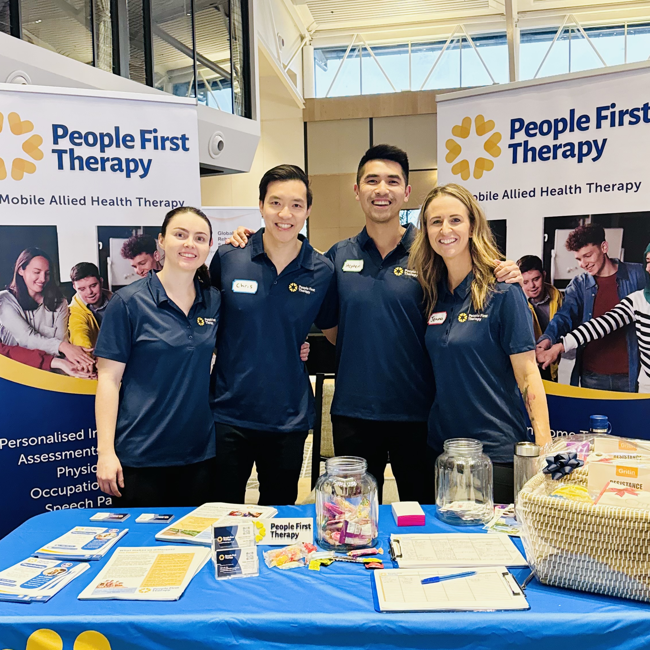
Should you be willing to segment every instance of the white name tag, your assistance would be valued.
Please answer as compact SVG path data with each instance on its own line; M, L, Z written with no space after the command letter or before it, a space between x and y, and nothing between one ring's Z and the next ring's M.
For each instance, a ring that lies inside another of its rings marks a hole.
M237 279L233 280L232 287L232 292L238 293L255 294L258 289L258 281Z
M359 272L363 269L364 265L364 260L346 260L343 265L342 270L345 272Z
M430 317L428 321L428 325L439 325L445 322L447 316L447 312L436 312L438 313L433 313Z

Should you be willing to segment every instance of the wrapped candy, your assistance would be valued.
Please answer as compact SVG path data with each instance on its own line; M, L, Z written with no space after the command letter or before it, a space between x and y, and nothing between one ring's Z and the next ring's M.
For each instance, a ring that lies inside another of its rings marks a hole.
M264 552L264 558L266 565L270 568L276 567L283 569L290 569L303 566L308 563L311 556L319 551L316 546L309 543L304 542L277 549L274 549Z

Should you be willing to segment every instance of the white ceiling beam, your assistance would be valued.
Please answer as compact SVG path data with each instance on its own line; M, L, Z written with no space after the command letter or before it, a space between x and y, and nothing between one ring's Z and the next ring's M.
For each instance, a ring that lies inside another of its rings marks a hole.
M505 0L506 30L508 53L509 75L509 81L514 82L519 80L519 67L520 35L517 0Z

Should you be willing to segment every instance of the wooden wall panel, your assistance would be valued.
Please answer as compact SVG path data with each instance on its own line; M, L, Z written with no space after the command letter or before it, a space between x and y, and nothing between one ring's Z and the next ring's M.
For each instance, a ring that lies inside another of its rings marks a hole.
M313 122L335 120L406 115L430 114L437 112L436 91L420 91L416 92L404 91L404 92L321 99L306 99L303 114L304 122Z
M316 175L349 173L356 172L358 162L369 146L370 133L368 119L346 120L308 124L307 135L308 169L310 174Z
M377 118L373 120L373 144L387 143L397 146L405 150L408 154L411 169L437 169L436 141L437 115L432 113L427 115L418 115Z

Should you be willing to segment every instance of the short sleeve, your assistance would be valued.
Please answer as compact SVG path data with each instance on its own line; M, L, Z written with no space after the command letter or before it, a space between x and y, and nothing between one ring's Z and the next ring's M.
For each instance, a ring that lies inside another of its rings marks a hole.
M210 264L210 268L209 269L211 281L212 286L221 291L221 260L219 250L217 250L214 255Z
M123 363L127 362L131 353L132 341L132 326L127 306L118 292L111 300L106 308L95 349L95 356Z
M315 321L316 326L321 329L330 329L334 327L338 324L338 313L339 305L337 284L335 271L333 273L327 291L326 295Z
M496 290L501 292L501 304L499 312L499 338L503 350L509 355L531 351L535 349L535 341L532 315L523 291L519 285L507 285Z

